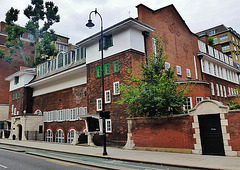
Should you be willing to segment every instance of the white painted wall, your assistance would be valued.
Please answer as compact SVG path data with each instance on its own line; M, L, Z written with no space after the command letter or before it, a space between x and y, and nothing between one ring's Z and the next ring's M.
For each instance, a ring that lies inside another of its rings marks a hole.
M10 81L10 91L12 91L23 87L31 81L34 77L34 75L30 74L24 74L20 76L19 77L19 83L15 85L14 83L15 79L13 78L14 79Z
M80 72L81 71L74 72L69 76L64 76L64 75L59 78L55 80L50 81L46 83L42 84L38 86L34 86L33 89L33 97L49 93L65 89L80 85L85 84L87 83L86 70L87 69L85 69Z
M112 35L113 39L113 46L108 48L107 50L104 50L104 58L118 53L129 49L133 49L142 52L144 52L144 39L141 31L138 30L134 28L128 28L128 29L121 31L123 32L115 33ZM97 43L92 44L86 48L86 64L96 61L100 59L101 59L101 51L99 51L99 42L95 42Z

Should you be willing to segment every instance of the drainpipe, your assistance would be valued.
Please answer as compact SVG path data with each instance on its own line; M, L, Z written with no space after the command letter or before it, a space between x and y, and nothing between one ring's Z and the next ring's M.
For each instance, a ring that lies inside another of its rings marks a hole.
M148 64L147 55L148 57L147 50L147 37L149 36L149 32L145 31L143 31L142 34L144 37L144 46L146 61L147 66Z
M203 57L202 55L198 55L198 57L200 64L201 76L203 82L203 77L202 66L201 61Z

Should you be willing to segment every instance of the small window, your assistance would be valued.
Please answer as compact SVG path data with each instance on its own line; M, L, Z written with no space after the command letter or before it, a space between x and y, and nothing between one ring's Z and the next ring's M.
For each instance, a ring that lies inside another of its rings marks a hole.
M219 87L219 85L217 83L216 86L217 96L220 96Z
M234 35L233 37L232 35L232 40L235 41Z
M105 50L112 46L113 46L113 40L112 35L107 35L109 36L104 36L103 39L103 49ZM99 41L99 51L101 51L102 46L101 39Z
M165 63L165 69L167 72L170 68L170 63L166 62Z
M177 75L181 75L181 66L176 66L177 70Z
M114 82L113 85L114 95L119 95L120 93L120 87L119 80L118 82Z
M39 134L43 133L43 125L39 125Z
M211 83L211 89L212 95L215 95L214 86L214 85L211 81L210 85Z
M106 119L106 131L107 133L111 133L112 132L112 128L111 119Z
M96 69L96 77L101 77L101 66L97 66Z
M30 33L28 33L28 39L33 40L34 36Z
M105 103L111 103L111 95L110 90L106 90L108 91L105 91Z
M75 129L70 129L72 130L69 130L67 138L67 143L72 143L72 142L74 139L74 133L76 132Z
M152 46L154 55L156 55L157 51L156 46L156 39L154 38L152 38Z
M213 40L214 44L218 42L217 38L216 36Z
M186 111L190 109L192 109L192 97L187 97L186 100L185 105L183 107L184 110Z
M63 53L60 53L58 56L58 68L64 67L63 66Z
M104 64L104 75L109 75L110 73L110 67L109 63L105 63L107 64Z
M227 87L223 86L224 97L227 97L226 88Z
M102 99L100 98L96 100L97 107L97 111L101 111L102 109Z
M15 76L17 77L14 77L14 83L16 86L19 82L19 76Z
M190 78L191 78L191 73L190 69L186 69L187 77Z
M196 97L196 102L199 103L202 101L203 101L203 97Z
M223 88L221 84L220 87L220 93L221 97L225 97L223 95Z
M53 134L51 129L47 129L46 133L45 134L45 141L48 142L53 142Z
M113 62L113 73L118 72L119 72L119 62L120 61L116 60L114 61Z
M224 36L220 36L220 41L223 41L228 40L228 35L222 35Z
M19 98L17 97L18 93L16 91L15 95L15 99Z
M16 99L15 98L14 93L12 93L12 100Z

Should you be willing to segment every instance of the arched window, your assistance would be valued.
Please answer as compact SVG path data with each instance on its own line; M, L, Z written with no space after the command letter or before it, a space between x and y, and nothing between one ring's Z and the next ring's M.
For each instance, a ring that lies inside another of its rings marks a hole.
M42 115L42 114L41 110L38 109L33 113L37 115Z
M77 131L73 129L71 129L70 131L69 129L67 140L68 143L72 143L72 142L74 138L74 133Z
M48 142L53 142L53 134L51 129L48 129L45 134L45 141Z
M57 130L56 135L56 143L64 143L64 133L62 129L58 129L60 130Z

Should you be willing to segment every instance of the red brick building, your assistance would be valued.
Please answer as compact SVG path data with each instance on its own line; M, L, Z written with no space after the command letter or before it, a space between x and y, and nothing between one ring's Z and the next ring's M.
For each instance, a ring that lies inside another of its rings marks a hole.
M129 115L126 110L126 106L115 104L123 96L118 88L120 83L124 83L130 69L135 75L140 71L138 63L145 62L145 53L149 54L156 50L154 35L161 36L164 44L164 54L169 56L165 64L166 68L172 67L176 70L177 83L190 89L186 103L183 107L186 110L192 109L196 104L206 99L213 99L224 102L228 101L233 96L237 95L236 85L239 84L239 70L236 68L232 59L224 55L219 51L199 40L197 36L191 32L173 5L162 8L155 11L141 4L137 6L138 12L138 19L129 18L110 27L104 30L104 75L101 76L101 58L99 45L100 33L91 36L77 43L77 48L70 52L64 53L60 53L53 59L38 66L36 70L36 77L28 83L25 88L32 88L32 108L31 112L26 111L27 115L42 114L44 118L45 140L52 142L66 142L70 143L77 140L79 134L84 134L88 135L88 144L92 145L92 138L97 143L98 134L102 132L102 120L99 116L99 113L102 109L102 103L101 78L104 76L105 84L105 110L110 111L110 119L106 120L107 141L126 142L128 129L126 119ZM188 130L184 129L189 140L189 144L180 143L184 146L189 146L193 149L194 141L191 137L192 129ZM187 126L191 125L192 118L187 118ZM23 115L24 111L19 107L19 116ZM39 130L41 125L42 126L39 122Z

